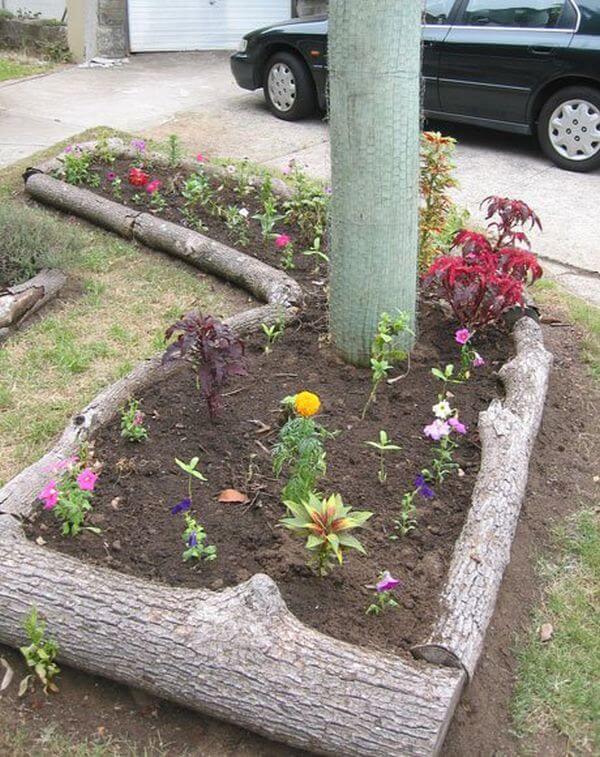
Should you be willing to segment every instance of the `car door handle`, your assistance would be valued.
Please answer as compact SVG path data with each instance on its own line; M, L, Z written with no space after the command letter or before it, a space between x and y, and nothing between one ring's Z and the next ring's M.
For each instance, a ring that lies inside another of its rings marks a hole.
M535 55L541 55L546 56L550 55L554 52L556 48L532 46L528 48L531 53Z

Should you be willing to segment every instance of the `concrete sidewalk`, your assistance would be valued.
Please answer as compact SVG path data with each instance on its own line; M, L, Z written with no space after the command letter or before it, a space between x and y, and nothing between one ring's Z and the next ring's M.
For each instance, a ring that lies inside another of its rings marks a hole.
M116 68L68 68L52 74L0 85L0 165L6 165L92 126L105 125L160 138L176 132L188 147L215 156L245 157L282 169L292 157L304 162L310 172L323 177L329 176L328 126L318 118L298 123L286 123L269 115L260 92L249 93L239 89L230 75L227 52L201 53L155 54L133 56L130 63ZM532 235L534 251L555 264L550 266L568 287L600 305L600 173L576 174L557 169L540 154L535 139L451 124L432 123L427 126L456 137L459 141L457 152L457 175L461 186L455 197L479 220L479 202L489 194L501 194L524 200L533 207L542 219L545 233Z

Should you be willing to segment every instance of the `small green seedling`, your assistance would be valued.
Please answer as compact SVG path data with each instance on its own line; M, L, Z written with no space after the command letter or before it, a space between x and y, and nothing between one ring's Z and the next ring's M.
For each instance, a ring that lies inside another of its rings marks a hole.
M264 323L261 324L261 328L267 339L267 343L264 350L265 354L270 354L274 343L283 336L285 329L285 320L280 316L273 325L269 326Z
M387 473L385 465L385 455L387 452L400 451L401 447L392 443L385 430L379 430L379 441L368 441L364 443L378 450L379 454L379 463L380 461L378 476L380 483L384 483L387 479Z
M183 553L183 561L197 560L214 561L217 557L217 547L213 545L206 545L207 534L203 526L198 523L188 512L185 516L186 527L182 537L186 547Z
M24 629L30 642L28 646L19 647L21 652L25 659L28 668L35 672L24 677L20 685L18 695L23 697L34 680L34 673L42 683L46 694L50 691L57 692L58 688L53 680L61 671L55 661L58 651L58 646L54 641L45 638L47 624L39 619L37 609L33 606L24 623Z
M203 482L207 481L206 477L197 469L197 466L199 461L199 457L193 457L187 464L175 457L175 462L184 472L188 474L188 495L190 500L193 500L192 491L192 483L194 478Z

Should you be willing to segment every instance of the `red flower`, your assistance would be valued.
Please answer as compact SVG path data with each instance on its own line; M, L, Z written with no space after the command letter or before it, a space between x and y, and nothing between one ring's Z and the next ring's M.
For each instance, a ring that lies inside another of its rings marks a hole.
M131 185L141 187L145 186L149 181L150 178L149 175L139 168L135 167L131 167L129 171L128 176L128 180Z

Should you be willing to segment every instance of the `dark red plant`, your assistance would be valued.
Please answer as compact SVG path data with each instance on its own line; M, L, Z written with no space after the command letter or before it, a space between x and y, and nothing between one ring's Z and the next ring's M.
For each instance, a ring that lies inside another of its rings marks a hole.
M182 357L190 360L196 372L202 397L206 400L210 415L213 420L222 406L221 392L230 377L247 374L244 355L244 344L227 325L209 315L204 316L200 313L192 312L185 315L166 330L165 337L168 341L177 333L177 340L168 347L163 357L163 362Z
M133 186L143 187L147 185L151 177L141 169L136 167L131 167L128 173L128 179L129 183Z
M527 225L531 228L537 226L541 229L539 218L524 202L500 197L489 197L481 203L486 207L486 219L498 218L488 224L488 235L463 229L455 235L452 248L461 254L442 256L435 260L423 277L424 286L431 289L448 302L461 325L473 330L498 320L504 312L516 306L524 306L523 294L525 286L541 277L542 270L534 254L518 245L522 243L530 247L528 236L519 228Z

